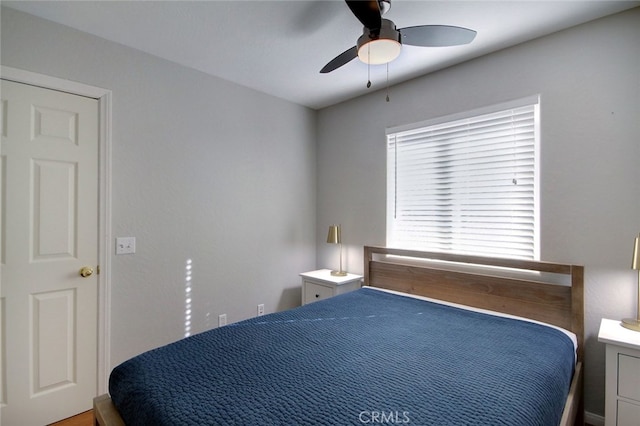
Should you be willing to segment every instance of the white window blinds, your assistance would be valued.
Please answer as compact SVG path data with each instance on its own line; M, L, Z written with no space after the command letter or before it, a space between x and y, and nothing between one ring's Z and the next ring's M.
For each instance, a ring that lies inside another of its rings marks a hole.
M538 187L537 168L539 99L535 97L473 113L464 118L456 117L399 129L390 129L387 133L388 160L387 217L387 246L488 256L538 259Z

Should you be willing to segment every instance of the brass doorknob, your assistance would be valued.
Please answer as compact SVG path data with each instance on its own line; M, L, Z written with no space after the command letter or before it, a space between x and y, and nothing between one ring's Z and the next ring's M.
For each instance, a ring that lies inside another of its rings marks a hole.
M85 278L90 276L92 275L94 271L93 268L86 266L82 268L81 268L79 272L80 276L85 277Z

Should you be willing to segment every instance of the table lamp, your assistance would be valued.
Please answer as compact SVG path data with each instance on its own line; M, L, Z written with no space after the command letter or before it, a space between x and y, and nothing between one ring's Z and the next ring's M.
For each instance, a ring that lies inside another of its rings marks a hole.
M622 320L622 326L629 329L640 332L640 235L634 239L635 241L632 262L632 269L638 270L638 298L637 311L636 318L626 318Z
M341 229L340 225L330 225L327 239L327 243L334 244L340 244L340 265L339 270L335 270L331 271L331 276L346 276L347 272L342 270L342 248L341 233Z

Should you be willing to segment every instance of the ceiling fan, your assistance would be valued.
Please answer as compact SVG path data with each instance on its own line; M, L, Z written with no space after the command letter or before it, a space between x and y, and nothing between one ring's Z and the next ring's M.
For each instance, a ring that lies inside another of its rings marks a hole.
M383 64L391 62L400 54L402 44L426 47L437 47L461 45L470 43L475 37L476 31L462 27L443 25L427 25L415 26L398 29L392 21L381 17L390 9L390 0L345 0L351 11L364 26L363 33L357 40L357 45L345 51L333 59L321 69L319 73L328 73L344 65L357 57L363 62L369 64Z

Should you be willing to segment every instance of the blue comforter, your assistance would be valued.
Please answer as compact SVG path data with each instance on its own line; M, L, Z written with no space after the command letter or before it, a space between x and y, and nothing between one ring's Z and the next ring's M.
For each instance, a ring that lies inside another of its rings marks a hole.
M137 356L116 367L110 377L110 395L127 425L343 425L381 424L444 425L558 425L574 369L574 350L572 341L560 331L536 324L487 315L364 288L357 291L289 310L247 320L199 334Z

